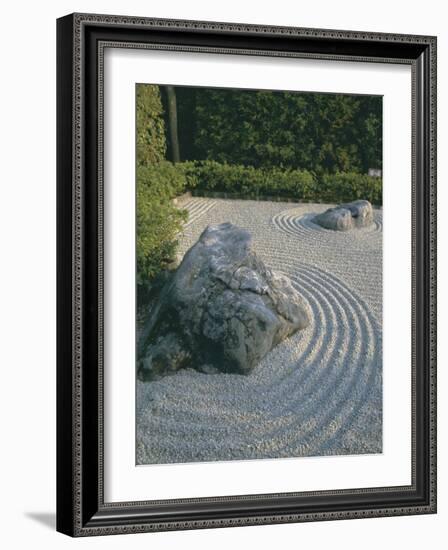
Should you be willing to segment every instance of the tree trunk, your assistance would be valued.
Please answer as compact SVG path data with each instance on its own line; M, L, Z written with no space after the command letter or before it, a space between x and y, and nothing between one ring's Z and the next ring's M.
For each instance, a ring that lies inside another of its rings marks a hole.
M177 107L175 90L173 86L166 86L167 99L169 130L171 150L172 159L173 163L180 162L179 141L178 136L177 113Z

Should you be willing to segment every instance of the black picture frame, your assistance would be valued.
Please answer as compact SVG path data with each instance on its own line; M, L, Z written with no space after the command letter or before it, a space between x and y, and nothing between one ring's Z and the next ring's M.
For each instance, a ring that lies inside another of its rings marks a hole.
M57 395L57 530L70 536L85 536L181 529L188 529L436 513L436 37L222 23L154 19L108 15L72 14L57 20ZM387 63L404 63L412 66L412 113L413 141L412 164L412 374L412 485L405 486L298 493L289 493L160 501L130 502L104 503L103 480L102 412L103 397L102 328L103 318L102 263L103 259L102 114L102 57L105 47L112 43L117 47L137 48L150 45L164 49L232 53Z

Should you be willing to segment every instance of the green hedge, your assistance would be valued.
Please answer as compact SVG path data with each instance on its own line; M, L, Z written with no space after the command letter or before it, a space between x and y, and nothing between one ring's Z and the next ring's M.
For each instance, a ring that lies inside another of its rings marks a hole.
M177 235L187 214L174 206L172 199L182 193L187 185L184 167L165 161L166 143L162 101L159 86L138 84L136 88L137 202L137 244L136 248L138 296L141 302L159 274L174 261L177 244Z
M159 86L142 84L137 84L136 89L136 135L137 157L137 164L145 166L165 160L166 150L165 127L163 116L163 110Z
M356 172L366 173L369 168L382 168L382 98L379 96L260 90L248 90L225 88L187 87L178 86L176 90L178 112L180 147L182 158L186 160L212 160L217 162L253 166L257 168L272 168L280 166L294 170L309 170L317 173Z
M290 198L300 201L309 201L335 203L350 201L360 198L366 199L377 205L382 204L382 179L356 173L340 173L329 175L317 176L313 173L305 170L287 170L278 168L258 169L250 166L234 165L212 161L200 161L196 162L182 163L186 175L188 188L197 190L233 193L251 198L256 198L261 195Z
M172 199L185 191L187 180L184 166L164 161L153 165L139 166L137 170L137 283L143 287L148 287L156 276L173 262L177 245L177 235L187 217L187 212L179 209L174 206Z
M363 174L353 173L337 173L332 175L324 175L319 178L318 185L319 196L322 202L329 202L336 203L347 202L359 199L365 199L378 206L382 204L382 178L374 177Z
M275 168L269 169L258 169L251 166L234 165L212 161L199 161L201 162L184 163L188 179L189 189L235 193L252 197L259 195L272 195L285 196L310 194L314 184L314 176L308 171L291 170L287 171Z

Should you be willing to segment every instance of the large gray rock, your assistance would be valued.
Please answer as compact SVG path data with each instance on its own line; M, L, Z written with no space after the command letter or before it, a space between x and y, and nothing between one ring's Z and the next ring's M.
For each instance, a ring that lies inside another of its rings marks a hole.
M359 228L366 227L372 224L373 220L373 210L369 201L365 200L358 200L348 203L339 205L315 216L313 221L324 228L339 231L346 231L355 228Z
M151 380L186 367L194 368L203 372L226 372L246 374L275 346L285 338L308 325L311 313L308 305L292 286L288 279L273 272L253 252L251 235L245 230L228 223L206 227L195 246L189 250L170 281L166 283L152 312L145 331L139 351L138 371L140 379Z

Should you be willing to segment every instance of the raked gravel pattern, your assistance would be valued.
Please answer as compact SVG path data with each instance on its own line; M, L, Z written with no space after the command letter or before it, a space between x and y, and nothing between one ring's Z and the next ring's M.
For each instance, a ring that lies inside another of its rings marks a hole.
M382 446L382 211L376 209L374 226L343 233L326 230L312 222L313 214L322 212L332 205L194 198L180 204L191 212L180 239L179 258L197 241L205 225L229 221L252 232L256 252L271 268L288 276L296 288L309 303L313 313L310 326L281 343L266 356L250 375L204 374L191 370L184 370L155 382L137 382L137 464L179 463L307 456L381 453Z

